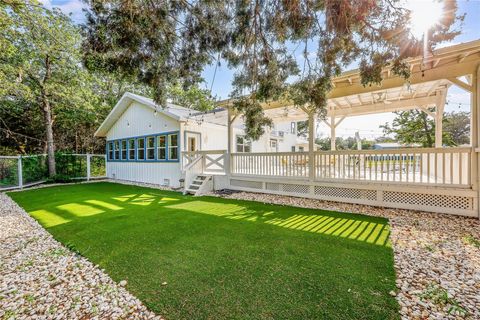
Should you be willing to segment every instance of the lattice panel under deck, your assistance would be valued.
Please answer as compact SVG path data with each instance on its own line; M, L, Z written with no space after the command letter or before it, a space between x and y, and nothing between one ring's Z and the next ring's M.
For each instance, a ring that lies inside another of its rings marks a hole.
M249 181L232 179L231 178L230 183L233 186L247 188L258 189L262 189L262 182L254 181Z
M283 191L290 193L294 193L305 194L309 193L309 187L308 185L294 184L283 184Z
M355 189L351 188L328 187L324 186L315 186L315 195L322 196L335 197L339 198L362 199L375 201L378 193L374 190Z
M281 184L277 183L266 183L266 190L275 191L281 191L281 187L280 189Z
M404 192L384 191L384 202L397 203L435 207L471 210L473 209L473 198L464 196L455 196L432 194L424 194L416 193Z

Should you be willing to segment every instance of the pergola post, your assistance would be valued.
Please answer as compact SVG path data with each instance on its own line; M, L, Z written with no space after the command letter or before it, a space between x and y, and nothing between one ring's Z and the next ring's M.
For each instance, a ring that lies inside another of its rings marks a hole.
M227 153L225 161L226 168L225 169L227 175L230 175L231 171L231 158L232 160L231 154L233 150L233 123L237 116L238 115L235 115L231 107L227 107L227 140L228 138L227 145Z
M335 117L333 116L332 115L330 123L331 135L331 149L332 151L336 150L336 130Z
M336 149L336 128L346 117L345 115L343 116L337 121L334 115L333 114L330 118L330 122L329 122L326 120L323 121L330 127L331 131L330 138L331 136L331 151L337 150Z
M480 63L475 69L472 75L471 80L471 84L472 88L471 93L471 141L472 149L471 182L473 190L477 191L477 200L476 207L478 216L480 219L480 207L479 203L480 195L479 184L479 180L480 164L478 154L479 148L480 134L479 130L480 124L479 110L478 109L480 106Z
M442 90L441 91L437 91L437 98L435 112L435 148L442 148L443 146L443 118L444 110L446 99L446 91Z
M316 137L315 128L315 114L312 110L308 114L308 128L309 132L308 136L309 140L309 180L312 181L315 179L315 171L314 173L315 167L315 158L314 160L315 154L314 155L315 149L315 135Z

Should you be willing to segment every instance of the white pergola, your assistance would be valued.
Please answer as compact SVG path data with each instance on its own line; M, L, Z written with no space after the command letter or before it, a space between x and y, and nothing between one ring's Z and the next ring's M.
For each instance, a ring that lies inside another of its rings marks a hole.
M425 58L421 56L407 60L410 66L411 75L408 81L392 74L391 68L384 68L382 85L363 86L360 81L360 74L359 70L348 71L333 80L333 89L328 96L326 124L331 128L331 149L335 151L336 128L346 117L416 109L421 109L434 118L436 123L435 142L435 148L442 148L442 121L447 91L452 84L456 85L470 93L472 97L472 119L477 119L478 92L478 67L480 63L480 40L474 41L435 50ZM312 120L309 132L310 143L312 147L315 139L315 126L313 125L316 115L309 113L307 108L299 110L289 101L272 101L263 105L264 109L269 116L273 118L287 116L292 119L304 118ZM478 119L472 122L472 145L477 146L478 142ZM236 116L230 108L228 124L231 125ZM220 102L220 106L229 106L229 100ZM232 139L229 144L228 151L232 150Z

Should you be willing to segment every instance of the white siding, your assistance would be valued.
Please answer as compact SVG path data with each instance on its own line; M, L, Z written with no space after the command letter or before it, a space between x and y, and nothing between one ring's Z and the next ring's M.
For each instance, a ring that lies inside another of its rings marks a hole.
M164 179L169 179L169 185L173 187L180 187L179 181L182 177L180 163L178 162L168 162L164 163L160 162L107 162L107 175L109 178L116 179L140 182L164 185Z
M193 132L200 133L201 137L201 150L226 150L228 137L227 136L227 127L220 125L204 122L199 125L198 123L191 121L184 125L184 131ZM184 132L182 132L182 140L183 146L182 150L186 150L185 148L186 144Z
M158 133L165 132L176 131L180 129L179 122L158 112L155 117L154 112L150 107L134 102L130 106L121 116L107 133L107 140L111 140Z
M134 102L130 106L120 117L107 133L107 141L111 140L155 134L164 132L179 131L180 125L178 121L158 112L156 116L150 107ZM179 179L181 179L181 171L180 162L133 162L128 161L122 162L115 162L107 161L107 177L116 179L157 184L164 185L164 179L169 179L171 187L179 187ZM183 140L179 134L180 147L182 147Z

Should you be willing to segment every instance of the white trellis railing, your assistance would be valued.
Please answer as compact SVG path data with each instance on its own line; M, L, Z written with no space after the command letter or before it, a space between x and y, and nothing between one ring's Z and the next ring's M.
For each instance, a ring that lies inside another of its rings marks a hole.
M208 151L192 151L182 152L182 156L183 170L187 170L190 165L194 162L200 161L202 171L201 173L211 174L220 173L225 173L226 167L227 159L225 150L210 150Z
M365 181L410 184L418 184L467 187L471 186L471 148L416 149L340 151L319 151L315 152L312 159L314 172L310 175L310 154L306 152L256 153L231 153L231 174L239 176L256 176L323 181Z

